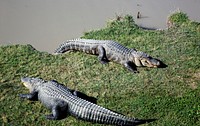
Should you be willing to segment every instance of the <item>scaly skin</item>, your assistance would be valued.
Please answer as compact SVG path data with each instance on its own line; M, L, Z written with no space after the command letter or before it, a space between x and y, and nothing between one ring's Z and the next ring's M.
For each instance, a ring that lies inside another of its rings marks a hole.
M47 119L55 120L62 119L68 115L68 114L76 117L80 119L92 122L103 124L122 126L133 126L146 123L153 121L154 121L154 119L146 120L141 120L127 117L123 115L104 108L90 102L82 99L73 94L70 89L69 89L63 85L55 81L46 81L42 79L37 78L33 78L25 77L27 78L22 78L21 81L23 82L24 86L28 88L30 92L29 94L20 94L21 99L22 98L26 98L30 100L38 100L42 102L45 106L51 110L52 110L52 114L46 116Z
M85 52L90 54L97 55L100 62L104 64L110 62L108 61L113 61L117 63L121 64L127 68L129 70L133 72L137 72L136 66L153 67L159 67L161 64L162 63L158 60L150 56L143 52L137 51L134 49L129 49L114 41L108 40L102 40L82 39L75 39L73 40L69 40L63 43L55 50L54 54L61 54L71 50L76 50Z

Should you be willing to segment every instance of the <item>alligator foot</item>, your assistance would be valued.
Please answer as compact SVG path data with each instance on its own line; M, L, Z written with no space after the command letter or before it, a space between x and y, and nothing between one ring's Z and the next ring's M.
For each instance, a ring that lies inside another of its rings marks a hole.
M107 64L109 62L105 60L100 60L100 63L103 64Z
M53 120L57 120L56 116L55 118L53 114L48 114L50 115L46 115L46 119Z
M136 68L136 65L133 63L129 61L129 62L124 63L124 66L130 71L134 73L139 73Z
M45 115L46 119L51 120L61 120L67 117L67 112L65 111L60 111L59 116L55 116L54 114Z
M46 115L46 118L50 120L59 120L65 118L67 116L68 106L66 102L61 100L56 101L56 104L51 108L52 112L52 114L48 115Z
M19 94L20 99L21 98L25 98L28 99L32 101L37 101L38 100L38 96L37 92L32 92L34 93L24 94Z

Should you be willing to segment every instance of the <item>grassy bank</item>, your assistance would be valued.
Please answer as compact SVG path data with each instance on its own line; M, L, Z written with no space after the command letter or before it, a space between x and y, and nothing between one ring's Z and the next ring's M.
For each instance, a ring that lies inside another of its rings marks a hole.
M109 39L114 40L130 48L135 48L161 60L169 66L162 69L138 68L140 73L136 74L131 73L125 69L121 65L110 62L107 66L99 63L96 56L86 54L79 52L71 52L67 54L55 56L47 53L37 51L30 45L21 45L1 46L0 51L0 124L16 126L21 125L61 125L86 126L99 125L77 120L71 117L58 121L50 121L45 119L44 115L51 113L39 102L32 102L20 99L17 94L29 92L21 85L20 78L24 76L29 76L40 77L49 80L54 79L73 89L76 89L90 96L97 97L99 105L124 114L131 117L144 118L155 118L159 120L145 125L152 126L189 126L200 125L200 48L200 23L194 22L188 19L187 15L181 13L177 13L168 18L173 25L169 30L155 31L145 30L138 27L134 22L131 16L126 16L117 20L109 21L106 27L99 30L91 31L84 34L83 38L102 39Z

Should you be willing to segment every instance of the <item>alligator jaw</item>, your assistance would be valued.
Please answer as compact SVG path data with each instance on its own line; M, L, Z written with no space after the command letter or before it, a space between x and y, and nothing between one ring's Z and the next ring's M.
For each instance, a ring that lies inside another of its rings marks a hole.
M158 60L153 58L144 58L140 60L140 61L143 67L144 66L152 68L156 68L160 66L161 64L162 63Z
M165 68L169 66L167 65L160 60L155 58L154 58L150 60L151 62L151 66L155 68Z
M148 67L156 68L160 66L160 62L154 59L152 59L154 60L149 62L149 66Z
M159 67L161 63L160 62L160 61L155 59L151 59L151 62L154 68L157 67Z
M23 77L22 76L21 81L26 88L29 84L28 83L28 78L27 77Z
M24 86L30 90L31 91L32 91L32 87L33 89L31 82L30 84L30 79L32 78L26 77L22 77L21 80Z

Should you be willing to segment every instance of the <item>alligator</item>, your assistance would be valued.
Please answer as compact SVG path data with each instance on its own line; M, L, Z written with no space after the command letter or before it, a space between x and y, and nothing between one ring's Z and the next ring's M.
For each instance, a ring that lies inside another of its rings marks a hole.
M149 119L145 120L133 118L130 118L118 113L111 110L107 109L85 100L78 97L73 93L72 93L70 89L62 84L61 84L56 81L47 81L40 78L23 77L21 80L25 87L29 89L30 93L26 94L22 94L18 95L22 98L25 98L31 100L38 100L42 102L46 107L52 111L52 114L46 115L46 118L50 120L58 120L63 119L69 115L73 116L79 119L95 123L111 125L122 126L133 126L151 122L156 120L154 119Z
M60 44L58 48L56 49L54 53L55 55L64 53L72 50L81 51L91 54L96 55L98 55L98 58L101 63L104 64L108 63L109 61L113 61L117 63L121 64L126 67L126 68L132 72L136 73L138 72L136 68L137 66L152 67L160 67L162 64L160 60L153 58L144 52L138 51L135 49L130 49L125 47L117 42L110 40L102 40L84 39L76 39L72 40L69 40Z

